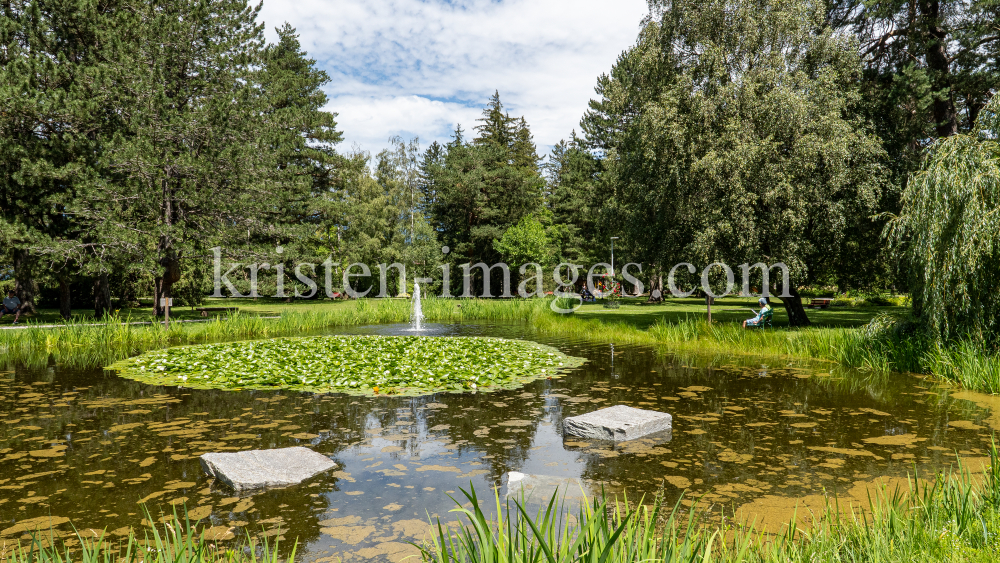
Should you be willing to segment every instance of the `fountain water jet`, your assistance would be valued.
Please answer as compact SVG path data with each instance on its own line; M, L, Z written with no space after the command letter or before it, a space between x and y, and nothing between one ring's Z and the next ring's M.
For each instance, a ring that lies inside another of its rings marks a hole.
M414 291L412 303L411 318L411 330L417 331L421 331L424 318L422 311L420 289L418 283L414 282Z

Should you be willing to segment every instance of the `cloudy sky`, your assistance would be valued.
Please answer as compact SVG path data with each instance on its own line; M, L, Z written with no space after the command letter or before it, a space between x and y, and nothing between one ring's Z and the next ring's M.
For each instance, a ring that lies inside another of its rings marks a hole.
M327 109L339 113L338 123L345 136L341 151L355 147L375 152L386 146L389 136L420 137L422 147L434 140L447 141L457 122L470 130L495 89L511 115L526 117L542 155L559 140L567 137L578 124L600 74L609 70L619 53L635 42L640 21L647 11L645 0L264 0L262 13L271 41L276 37L272 29L286 21L299 31L302 46L332 78L326 89L331 101Z

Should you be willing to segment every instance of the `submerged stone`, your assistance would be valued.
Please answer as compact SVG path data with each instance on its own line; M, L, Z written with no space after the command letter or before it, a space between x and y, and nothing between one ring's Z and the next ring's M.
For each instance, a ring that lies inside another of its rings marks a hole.
M622 405L616 405L585 414L564 419L564 433L584 438L604 440L623 441L635 439L656 432L660 432L672 429L672 418L670 414L655 411L639 409Z
M237 491L294 485L320 473L336 467L336 463L325 456L302 446L267 450L254 450L232 453L207 453L200 457L201 464L206 473L225 483Z
M559 502L567 500L586 501L587 495L583 482L578 478L572 478L542 475L530 475L514 471L507 473L507 485L505 497L513 497L517 500L536 503L547 503L558 492Z

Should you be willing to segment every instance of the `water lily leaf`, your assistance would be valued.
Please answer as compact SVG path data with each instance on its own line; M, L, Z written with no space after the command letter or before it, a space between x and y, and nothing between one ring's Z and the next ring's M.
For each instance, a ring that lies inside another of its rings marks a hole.
M356 394L417 395L443 391L484 391L515 388L540 377L557 377L569 369L581 365L585 360L565 355L554 348L527 341L477 337L367 336L315 336L177 347L154 351L116 363L109 367L125 377L152 384L215 389L286 389L323 392L339 391Z

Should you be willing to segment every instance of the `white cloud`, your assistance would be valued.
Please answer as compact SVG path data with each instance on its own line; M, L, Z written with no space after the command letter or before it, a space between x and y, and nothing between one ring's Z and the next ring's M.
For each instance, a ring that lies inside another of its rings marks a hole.
M471 130L489 96L497 89L509 113L526 118L542 153L577 126L592 96L597 76L608 71L620 52L634 43L646 8L646 0L533 0L448 2L439 0L264 0L262 19L267 23L269 39L274 39L273 28L286 21L298 30L303 47L332 78L326 89L331 101L327 109L339 112L338 122L345 137L344 147L357 145L374 152L385 146L390 135L419 136L423 146L434 140L447 142L456 122Z

